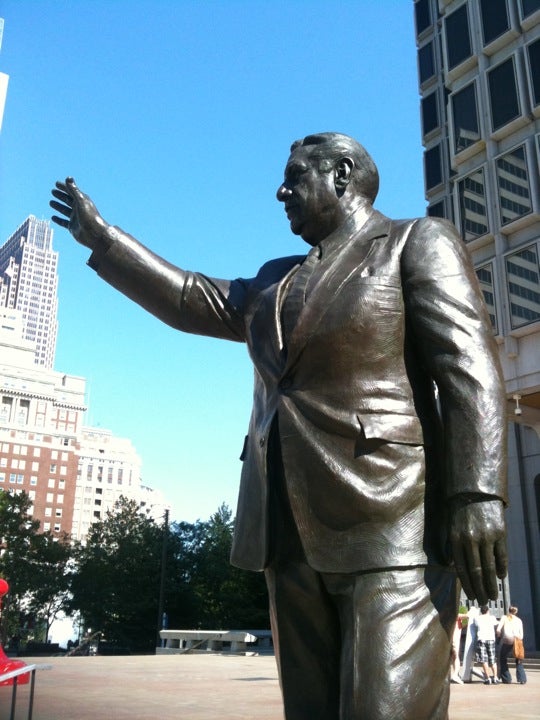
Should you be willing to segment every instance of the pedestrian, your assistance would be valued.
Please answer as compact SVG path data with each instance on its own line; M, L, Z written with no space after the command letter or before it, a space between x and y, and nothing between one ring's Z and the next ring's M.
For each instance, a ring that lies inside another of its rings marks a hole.
M496 650L495 646L496 642L496 631L497 619L491 615L487 605L483 605L480 610L480 614L474 620L477 630L476 658L482 665L484 676L484 685L497 684L500 682L497 675Z
M514 606L510 606L507 614L502 617L497 627L496 632L498 638L500 638L500 677L503 683L511 683L512 679L508 665L508 657L513 652L515 638L523 640L523 623L517 616L518 607ZM516 659L516 665L520 660Z
M452 637L451 660L451 683L458 684L463 684L463 681L459 674L460 666L460 652L462 632L464 626L463 622L467 617L467 613L458 613Z
M463 658L463 668L461 676L464 682L468 683L472 682L473 667L476 649L476 635L477 627L474 621L480 612L478 607L472 604L467 613L466 635Z

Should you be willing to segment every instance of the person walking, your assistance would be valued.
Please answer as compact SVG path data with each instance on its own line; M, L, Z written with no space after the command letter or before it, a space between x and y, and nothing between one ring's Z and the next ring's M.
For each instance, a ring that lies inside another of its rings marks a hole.
M514 644L516 639L523 641L523 624L521 619L517 616L518 608L515 606L510 606L507 614L502 617L496 629L496 635L501 640L500 651L500 677L503 683L507 684L512 682L511 674L508 665L508 659L510 654L514 649ZM522 659L516 657L516 675L518 675L517 668ZM515 678L519 683L519 677Z

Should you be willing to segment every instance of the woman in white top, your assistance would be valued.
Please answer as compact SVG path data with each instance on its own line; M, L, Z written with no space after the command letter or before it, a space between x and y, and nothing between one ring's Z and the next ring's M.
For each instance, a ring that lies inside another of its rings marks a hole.
M500 672L503 682L511 682L511 677L508 665L508 656L513 650L515 638L523 639L523 624L520 618L517 617L518 608L514 606L510 606L507 614L502 617L497 627L496 632L501 641L500 650Z

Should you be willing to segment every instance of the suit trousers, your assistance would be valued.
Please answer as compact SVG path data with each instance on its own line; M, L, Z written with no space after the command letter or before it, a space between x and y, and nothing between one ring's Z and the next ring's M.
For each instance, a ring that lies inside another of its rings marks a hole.
M271 623L286 720L446 720L448 716L451 637L456 617L458 599L455 572L439 566L383 569L355 574L321 573L308 566L288 502L277 436L274 431L272 445L271 470L272 559L265 572L269 594Z

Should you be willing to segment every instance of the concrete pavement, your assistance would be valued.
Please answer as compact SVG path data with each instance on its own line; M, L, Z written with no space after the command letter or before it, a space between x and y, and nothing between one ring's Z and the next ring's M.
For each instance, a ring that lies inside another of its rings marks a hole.
M163 720L282 720L282 706L274 656L236 656L209 653L166 656L88 657L53 657L37 661L52 664L52 669L37 672L33 720ZM451 685L450 720L538 720L540 716L540 669L529 669L525 661L528 677L527 685L484 686L479 679L470 685ZM18 687L16 720L26 720L29 690L29 685ZM0 719L8 720L11 688L0 687ZM36 662L36 658L28 658L27 663Z

